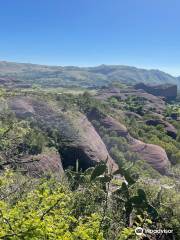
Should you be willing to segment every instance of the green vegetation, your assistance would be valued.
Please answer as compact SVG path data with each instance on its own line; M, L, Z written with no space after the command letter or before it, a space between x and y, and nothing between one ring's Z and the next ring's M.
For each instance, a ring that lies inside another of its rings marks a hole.
M177 139L174 139L167 135L162 126L147 126L144 121L150 118L150 113L143 113L143 99L135 98L129 98L124 102L119 101L114 97L105 102L101 102L91 96L91 91L79 95L67 92L45 91L35 86L35 90L21 91L17 90L7 91L1 89L0 94L1 102L0 106L2 109L0 119L0 239L13 240L19 239L30 240L56 239L65 240L140 240L135 234L135 228L140 226L146 229L172 229L174 239L180 239L180 211L179 207L180 197L180 187L179 183L180 165L180 122L174 119L167 120L174 125L178 131ZM160 145L165 149L172 164L169 176L162 176L147 163L139 159L138 155L129 152L129 143L125 137L118 136L116 132L103 127L98 119L91 121L106 145L110 154L118 165L118 169L114 172L107 168L106 164L102 162L95 166L82 171L77 158L76 169L69 167L62 176L55 175L47 173L35 179L24 169L25 163L22 159L26 156L35 156L43 152L47 148L55 147L59 151L63 146L60 132L55 131L51 133L40 128L36 121L31 118L24 120L19 120L10 112L6 105L6 100L14 95L31 96L35 99L40 99L46 101L54 108L59 107L63 112L79 111L88 117L93 110L97 110L102 116L110 115L127 126L128 130L132 136L145 142ZM125 110L141 114L142 118L140 121L134 117L128 118L118 113ZM177 103L171 103L163 115L168 117L169 108L178 111ZM172 235L164 235L158 234L156 239L172 239ZM145 239L154 240L154 235L147 234Z
M174 104L168 104L166 110L165 114L167 118L168 117L171 117L175 119L178 119L176 118L180 117L180 103L176 102L178 103L175 102Z
M159 118L153 114L153 108L145 112L143 106L144 108L145 99L134 96L130 96L125 101L119 100L115 98L110 98L109 101L110 106L117 110L121 109L122 110L127 110L137 114L141 115L141 119L137 119L135 116L130 117L126 117L124 120L125 124L128 128L129 132L132 136L145 142L158 145L165 149L166 153L167 153L168 157L172 164L180 164L180 121L177 121L180 111L180 107L178 102L179 101L167 104L166 109L164 113L164 116L168 122L174 125L177 130L177 135L176 139L171 138L173 137L168 136L163 126L161 125L154 126L150 126L146 125L145 121L149 119ZM123 145L121 140L119 140L121 146Z
M150 143L158 145L164 148L172 164L175 164L180 163L180 149L179 134L178 136L176 140L175 140L171 137L167 135L164 129L161 125L153 126L147 126L145 123L139 122L133 118L134 119L127 119L126 123L129 125L129 130L132 136L142 140L147 143Z
M0 225L1 223L0 235L1 239L59 239L66 240L73 239L91 240L116 239L120 240L131 239L138 239L134 231L137 226L153 229L162 228L173 229L175 237L179 237L180 216L178 211L180 196L175 189L166 189L159 186L161 185L148 185L141 180L138 180L138 175L134 176L131 169L126 169L122 166L114 173L108 173L105 163L101 163L94 168L87 169L84 173L80 171L67 170L66 174L63 179L59 180L52 177L48 178L35 179L14 173L9 170L0 175ZM172 202L171 198L172 194L175 196ZM151 235L147 235L148 239L151 239Z
M144 115L144 111L143 108L145 103L145 99L141 97L131 96L133 97L129 97L123 102L124 106L124 109L130 111L134 112L140 115Z
M61 183L54 180L39 179L38 181L21 176L21 181L18 180L20 176L8 171L1 176L0 181L0 225L1 223L0 236L1 239L61 239L65 240L78 239L96 239L100 240L103 239L103 235L102 231L99 231L100 222L100 218L99 214L95 213L77 218L73 212L75 207L74 202L77 197L77 193L74 193L69 190L65 183Z

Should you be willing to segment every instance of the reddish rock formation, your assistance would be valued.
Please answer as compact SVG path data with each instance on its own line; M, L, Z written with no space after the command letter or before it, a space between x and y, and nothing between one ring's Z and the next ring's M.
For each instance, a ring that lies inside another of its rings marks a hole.
M130 144L131 142L130 149L131 151L138 154L139 155L141 159L147 161L150 165L151 163L152 167L159 171L162 175L163 174L167 173L167 168L169 167L170 163L168 159L167 155L164 149L159 146L152 144L147 144L143 142L136 139L131 138Z
M146 123L148 125L156 126L159 125L163 125L168 135L172 137L174 139L176 139L177 135L177 131L175 127L171 124L163 120L159 119L149 119L151 120L147 120Z
M127 129L124 125L120 123L116 120L109 116L102 115L98 110L94 109L89 113L89 117L91 120L98 120L101 124L103 126L110 131L115 131L117 134L117 136L124 137L126 138L129 144L129 151L136 153L139 157L139 159L147 161L154 168L161 173L164 174L167 172L167 169L170 164L166 153L164 149L159 146L151 144L147 144L134 138L130 136Z
M136 90L137 89L142 89L149 93L154 95L157 96L161 96L166 98L164 99L171 100L176 99L177 95L177 85L169 84L154 85L150 85L142 83L139 83L134 86Z
M34 177L38 177L44 175L51 174L55 174L61 176L63 175L64 171L62 165L61 159L59 153L55 151L49 150L49 152L44 153L37 155L29 156L23 159L23 163L24 162L26 163L22 165L25 170L27 170L29 175Z
M68 145L67 150L65 155L63 150L63 154L65 157L65 159L69 159L69 161L75 161L75 159L79 159L81 167L83 168L87 168L89 166L93 165L98 162L103 161L105 161L108 157L107 165L108 163L109 169L116 169L117 166L110 156L107 150L105 145L93 126L83 114L77 113L75 117L74 121L72 124L72 128L76 131L76 136L74 140L70 143ZM64 114L68 116L68 113Z
M63 112L58 108L54 106L52 107L46 103L45 103L40 100L36 100L29 97L17 97L10 99L9 104L10 108L15 112L16 116L20 118L33 117L37 122L41 129L51 134L55 129L59 134L64 145L59 150L62 156L63 167L74 166L78 158L79 162L80 168L85 169L90 166L91 166L100 161L104 161L108 158L107 164L110 169L115 169L116 165L109 155L105 145L96 131L92 125L84 115L78 112L74 113L70 112Z
M50 134L55 130L60 133L61 141L64 143L63 148L60 147L59 150L62 156L63 167L74 166L77 158L79 161L80 168L84 169L95 164L96 162L103 161L108 157L108 161L107 164L110 169L116 169L116 165L109 155L106 147L97 132L89 121L97 120L110 131L115 131L118 136L124 137L129 141L129 150L138 154L140 159L145 160L161 173L165 173L169 163L166 153L161 147L154 145L144 143L131 137L127 131L126 127L110 116L107 116L94 109L88 114L88 118L82 114L78 112L73 113L69 111L63 112L54 106L52 107L46 103L41 101L26 97L19 97L17 98L12 98L9 102L10 108L16 113L19 118L25 118L30 116L34 118L42 129Z
M105 117L105 118L101 120L101 123L103 126L111 131L115 131L117 134L117 136L126 137L127 137L128 133L127 128L123 125L118 122L118 121L113 118L109 116Z
M148 93L143 90L136 90L132 88L124 89L115 88L112 88L108 89L102 90L97 93L96 98L103 101L109 99L110 97L114 97L121 100L125 100L129 97L136 96L134 97L139 97L143 99L144 99L144 106L143 110L146 112L152 111L160 114L165 111L166 107L165 105L165 101L159 97L153 95Z

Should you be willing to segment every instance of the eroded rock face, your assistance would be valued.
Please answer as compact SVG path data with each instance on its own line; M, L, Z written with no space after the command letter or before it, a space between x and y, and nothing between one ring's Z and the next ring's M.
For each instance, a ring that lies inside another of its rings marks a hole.
M108 158L108 162L107 163L110 169L112 169L116 168L116 165L110 156L107 150L105 145L93 126L88 120L87 117L80 113L77 113L74 121L72 124L73 128L76 132L76 136L74 140L70 143L69 142L68 148L69 148L67 152L72 152L72 154L70 154L69 159L71 158L72 160L72 156L77 155L74 159L76 158L80 160L82 167L86 168L100 161L106 161L107 157ZM67 116L68 114L69 113L64 114Z
M141 89L139 90L137 90L133 88L122 89L116 88L107 88L109 89L101 90L99 91L96 96L97 99L105 101L106 100L112 97L115 97L116 99L125 100L129 97L138 97L144 99L144 105L143 110L146 112L152 111L160 114L164 111L166 107L165 105L165 101L161 98L157 96L151 95L153 94L148 93Z
M80 168L85 169L90 166L91 166L100 161L105 161L108 157L107 164L110 169L116 169L116 165L110 156L107 150L105 145L96 131L92 125L84 115L78 112L73 113L69 111L65 112L62 112L61 109L54 107L56 106L51 107L50 105L39 100L36 100L29 97L17 97L9 100L9 106L12 111L20 118L26 118L30 117L34 119L37 123L41 129L47 132L51 135L55 131L56 131L61 142L63 142L63 148L60 146L59 150L62 154L62 158L63 166L67 167L71 165L75 166L77 158L79 161Z
M80 168L85 169L90 166L91 166L100 161L104 161L108 158L107 164L110 169L116 169L117 167L115 163L110 156L105 145L97 132L91 123L94 120L98 120L105 128L116 132L118 136L125 137L129 144L129 150L139 155L139 159L145 160L161 173L166 173L166 170L169 165L169 161L165 152L161 147L151 144L146 144L138 140L131 137L126 127L118 121L110 116L105 115L95 109L90 112L87 117L79 112L61 111L61 109L36 99L28 97L21 97L17 96L9 100L9 107L15 112L19 118L24 118L28 119L30 117L34 119L42 130L48 132L50 136L55 130L59 139L64 144L59 146L59 151L62 157L63 167L75 166L77 158L79 161ZM42 162L43 165L48 162L44 159Z
M127 129L124 125L120 123L116 120L113 118L109 116L105 117L105 118L101 120L101 122L103 125L105 127L111 131L115 131L117 134L117 136L126 137L127 137L128 133Z
M150 165L151 163L152 167L159 171L162 174L166 174L167 172L167 168L169 167L170 163L168 159L167 155L164 149L159 146L152 144L147 144L143 142L136 139L131 138L130 145L130 150L133 152L138 154L141 158L141 159L147 161Z
M112 131L116 132L117 136L123 137L127 137L128 133L127 128L122 124L115 119L110 116L107 116L101 113L96 109L95 108L90 111L88 115L88 119L91 121L96 120L103 126L110 131Z
M135 89L142 89L149 93L154 95L157 96L161 96L166 98L164 99L171 100L176 99L177 95L177 85L170 84L154 85L150 85L142 83L140 83L135 85Z
M170 163L168 159L167 155L164 149L159 146L152 144L147 144L132 137L129 133L126 127L115 119L109 116L106 116L94 109L90 114L89 112L89 118L92 120L98 120L101 124L103 126L110 131L115 131L117 135L117 136L124 137L127 139L129 146L129 151L136 153L139 157L139 159L147 161L151 166L162 174L165 174L167 171L168 166L169 167Z
M25 170L27 170L29 175L34 177L38 177L49 174L55 174L59 176L62 176L64 172L62 165L61 159L59 153L56 151L49 150L48 152L42 153L37 155L29 156L23 159L22 161L25 162L22 166Z
M171 136L173 139L176 139L177 135L177 131L175 127L171 124L163 120L159 119L150 119L146 121L146 124L149 125L155 126L160 125L164 126L165 129L167 133L167 135Z

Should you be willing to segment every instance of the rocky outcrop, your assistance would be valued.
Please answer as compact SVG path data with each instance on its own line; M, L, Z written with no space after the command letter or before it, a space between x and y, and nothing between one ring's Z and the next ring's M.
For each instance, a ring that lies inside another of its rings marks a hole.
M127 111L124 113L126 117L127 116L129 118L135 118L141 120L142 118L143 117L138 114L134 112L128 111Z
M115 169L116 165L109 155L105 145L96 131L92 125L84 115L79 112L63 111L58 107L48 104L39 99L35 99L28 97L19 97L10 98L9 103L10 109L14 112L18 118L24 118L28 119L30 117L34 120L43 131L48 132L48 134L52 136L55 131L59 142L59 152L61 153L62 159L63 167L75 166L77 159L79 162L80 168L84 169L97 163L97 162L104 161L108 158L107 163L109 169Z
M126 137L127 137L128 133L127 128L123 125L121 124L113 118L109 116L106 117L102 119L101 120L101 124L107 129L111 131L115 131L117 134L117 136Z
M177 85L170 84L154 85L150 85L142 83L139 83L134 86L136 90L137 89L142 89L151 94L156 95L154 96L159 96L163 97L168 100L171 100L176 99L177 95Z
M37 177L49 174L55 174L59 176L62 176L64 172L62 165L61 159L59 154L57 151L49 149L49 150L43 153L37 155L33 155L25 157L21 161L25 163L21 165L26 171L27 171L30 176Z
M104 101L112 97L116 97L115 98L120 100L123 101L130 97L138 97L144 100L144 104L143 109L144 112L148 112L152 111L161 114L165 111L166 107L165 105L165 101L161 98L148 93L143 90L136 90L133 88L121 89L117 88L113 87L115 88L110 88L102 90L99 91L95 97L100 100Z
M100 161L105 161L108 157L107 164L110 169L116 169L117 167L115 163L109 154L105 145L97 132L99 130L92 127L93 120L98 120L99 123L111 132L115 131L118 136L126 138L129 144L129 150L139 155L139 159L145 160L152 165L155 169L164 174L169 164L167 156L164 150L160 147L155 145L143 143L143 142L131 137L126 127L115 119L102 113L95 108L87 115L87 117L79 112L65 111L59 107L46 103L41 100L30 97L12 97L8 103L11 110L16 114L18 118L33 119L43 131L47 133L52 137L55 133L59 143L58 149L62 159L62 164L64 168L71 166L75 166L77 159L79 162L80 169L85 169L95 164ZM56 165L49 165L50 157L48 161L46 156L41 160L42 166L47 166L43 171ZM32 166L33 172L36 167L39 168L34 162Z
M101 126L102 126L109 130L109 131L113 131L116 132L117 136L124 137L126 137L128 134L127 128L122 124L110 116L107 116L99 111L98 109L94 108L88 113L87 117L92 123L94 120L99 122ZM98 128L95 129L98 131Z
M107 150L105 145L96 131L92 124L88 121L87 117L82 114L78 113L75 117L75 121L72 124L73 128L76 132L76 136L74 140L72 142L68 144L67 150L65 153L63 149L63 155L70 161L72 161L72 159L79 159L81 167L85 169L86 168L100 161L104 161L108 158L108 162L107 162L110 169L114 169L116 168L116 164L114 162L111 158Z
M155 126L160 125L164 126L165 130L167 133L167 135L171 136L173 139L176 139L177 135L177 131L175 127L171 124L163 120L159 119L150 119L146 121L146 124L149 125Z
M151 166L162 174L165 174L170 163L168 159L167 155L164 149L159 146L152 144L147 144L132 137L129 133L126 127L118 121L113 118L109 116L107 116L101 113L96 109L93 109L89 114L88 116L91 121L93 120L97 120L100 122L101 126L103 126L111 132L111 131L115 131L117 135L118 136L126 138L128 142L129 146L129 151L136 153L139 157L139 159L147 161Z
M166 174L167 173L167 169L170 165L167 155L164 149L159 146L152 144L147 144L143 142L133 138L130 138L130 150L133 152L138 154L142 160L144 160L148 162L154 168L162 174Z

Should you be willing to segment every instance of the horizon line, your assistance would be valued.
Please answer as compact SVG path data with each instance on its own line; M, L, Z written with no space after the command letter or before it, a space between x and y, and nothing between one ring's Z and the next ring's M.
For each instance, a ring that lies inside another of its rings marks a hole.
M0 62L8 63L21 64L27 64L34 65L54 67L69 67L86 68L91 68L103 66L116 66L129 67L138 69L142 70L153 71L157 71L164 72L164 73L169 75L175 78L179 77L180 76L180 72L179 74L175 74L169 73L169 72L165 70L161 70L161 68L141 66L124 64L110 64L106 63L91 65L81 65L79 64L75 65L69 64L65 65L56 63L57 64L51 63L43 63L37 62L39 63L24 61L6 60L1 60L0 58Z

